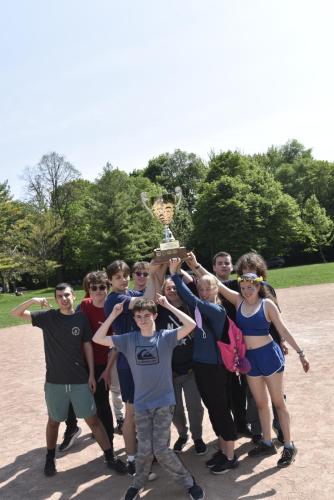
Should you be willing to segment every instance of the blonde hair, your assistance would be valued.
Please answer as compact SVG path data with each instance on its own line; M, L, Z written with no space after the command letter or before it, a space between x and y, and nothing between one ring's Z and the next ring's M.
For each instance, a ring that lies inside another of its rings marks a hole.
M215 301L216 303L220 303L220 300L218 294L218 284L217 280L213 275L207 274L202 276L198 279L197 284L197 289L199 290L202 285L208 285L212 288L215 288L216 290L216 296Z

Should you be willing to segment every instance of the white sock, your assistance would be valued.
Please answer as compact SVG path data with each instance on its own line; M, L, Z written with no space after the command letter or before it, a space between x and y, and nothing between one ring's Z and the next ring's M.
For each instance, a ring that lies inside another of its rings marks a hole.
M127 458L128 462L132 462L135 461L135 455L128 455Z

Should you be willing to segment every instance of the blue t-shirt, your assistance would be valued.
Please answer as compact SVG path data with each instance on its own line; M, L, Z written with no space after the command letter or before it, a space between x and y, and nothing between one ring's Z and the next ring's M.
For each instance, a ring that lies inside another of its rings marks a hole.
M124 302L122 315L121 313L112 324L112 330L115 335L121 335L135 330L138 328L134 320L132 311L129 308L129 304L132 297L143 297L143 292L133 290L129 290L124 293L112 292L109 294L104 305L105 316L108 317L112 311L115 305L119 303ZM118 369L129 369L129 366L125 357L121 353L117 359L117 365Z
M140 331L130 332L126 334L113 336L113 342L116 348L125 355L130 366L135 384L134 404L135 408L138 412L165 406L175 405L175 398L172 377L171 363L173 351L178 342L177 339L177 330L159 330L149 337L145 337L141 335Z

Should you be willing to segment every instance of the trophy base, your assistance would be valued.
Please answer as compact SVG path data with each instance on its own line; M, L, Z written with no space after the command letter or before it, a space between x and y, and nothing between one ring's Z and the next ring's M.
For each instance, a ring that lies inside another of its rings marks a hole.
M154 251L153 261L157 263L168 263L171 258L175 258L178 257L181 259L185 259L187 256L187 249L184 247L178 247L180 246L173 248L162 249L164 248L156 248Z

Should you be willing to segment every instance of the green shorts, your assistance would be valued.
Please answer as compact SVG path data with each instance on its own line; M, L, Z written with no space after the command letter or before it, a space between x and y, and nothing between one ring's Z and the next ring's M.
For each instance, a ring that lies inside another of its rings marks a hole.
M44 387L46 403L49 417L53 420L58 422L65 421L68 416L69 405L72 404L75 414L78 418L86 418L96 415L96 410L95 401L88 384L54 384L46 382Z

